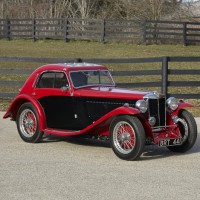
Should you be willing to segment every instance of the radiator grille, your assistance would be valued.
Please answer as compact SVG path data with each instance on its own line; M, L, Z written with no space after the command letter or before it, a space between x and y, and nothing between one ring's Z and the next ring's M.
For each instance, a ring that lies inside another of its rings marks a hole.
M148 99L148 103L149 109L148 108L149 116L150 117L154 117L156 118L156 122L155 126L166 126L166 107L165 100L166 102L165 98L162 98L158 99Z

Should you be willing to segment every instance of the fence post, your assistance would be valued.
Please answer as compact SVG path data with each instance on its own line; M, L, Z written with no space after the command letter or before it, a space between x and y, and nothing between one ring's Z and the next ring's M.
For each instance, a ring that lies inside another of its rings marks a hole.
M33 19L32 20L32 41L35 42L36 40L36 22L35 18Z
M105 19L102 20L101 31L101 35L100 38L101 36L100 40L102 44L103 43L105 42L105 27L106 23Z
M11 32L10 27L10 20L8 17L6 20L6 37L9 41L11 39L10 30Z
M187 46L187 23L185 22L183 22L183 45L186 46Z
M169 57L163 57L162 62L162 88L161 92L167 97L168 97L168 67Z
M68 30L69 20L67 19L65 19L64 24L64 38L65 42L66 42L70 41L68 39Z
M147 22L148 21L144 20L143 29L143 42L146 46L147 44L147 36L146 38L147 34Z

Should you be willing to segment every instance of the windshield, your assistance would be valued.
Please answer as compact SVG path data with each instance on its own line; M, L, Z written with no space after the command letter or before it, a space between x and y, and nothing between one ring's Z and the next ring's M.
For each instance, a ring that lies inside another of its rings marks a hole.
M70 75L73 85L75 88L89 86L97 85L110 86L115 86L115 85L111 76L109 72L110 71L104 70L92 70L88 71L88 70L86 71L76 71L70 72Z

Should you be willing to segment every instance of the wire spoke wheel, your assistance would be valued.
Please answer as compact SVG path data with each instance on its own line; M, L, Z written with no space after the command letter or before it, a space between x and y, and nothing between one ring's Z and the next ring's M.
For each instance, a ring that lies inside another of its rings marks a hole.
M131 152L133 149L135 145L135 132L132 126L128 123L124 121L120 122L118 122L115 127L113 131L114 142L116 147L118 148L119 152L126 154Z
M187 141L189 134L188 124L187 123L185 119L180 119L180 122L178 124L180 132L182 138L182 142L185 143Z
M144 129L140 121L137 117L133 116L126 115L122 115L115 118L112 122L110 126L110 139L112 148L115 154L120 158L126 160L133 160L140 156L143 151L143 150L145 143L145 134Z
M31 103L24 103L20 108L17 114L17 118L16 120L17 124L17 128L20 136L24 141L29 142L35 143L40 141L43 135L43 132L40 132L39 129L38 116L36 111L34 107Z
M23 111L20 116L19 123L20 129L22 133L25 137L31 137L35 134L37 126L37 122L35 114L30 109L27 109L23 110Z

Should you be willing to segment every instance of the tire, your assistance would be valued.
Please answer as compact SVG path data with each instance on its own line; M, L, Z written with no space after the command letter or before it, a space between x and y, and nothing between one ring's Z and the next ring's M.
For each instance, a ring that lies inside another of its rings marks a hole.
M171 146L167 147L170 151L183 153L187 151L192 148L195 143L197 136L197 126L194 118L191 113L186 110L182 109L179 113L179 117L184 123L185 124L178 122L178 123L181 135L183 139L183 144L178 146Z
M39 125L38 116L36 111L34 107L31 103L24 103L22 105L18 111L16 120L18 132L20 136L25 142L34 143L40 142L41 139L43 135L43 132L40 132L39 129Z
M140 156L143 151L145 144L145 132L143 127L139 119L135 116L123 115L124 116L119 116L115 118L112 122L110 126L110 136L111 146L115 154L120 158L124 160L134 160Z

